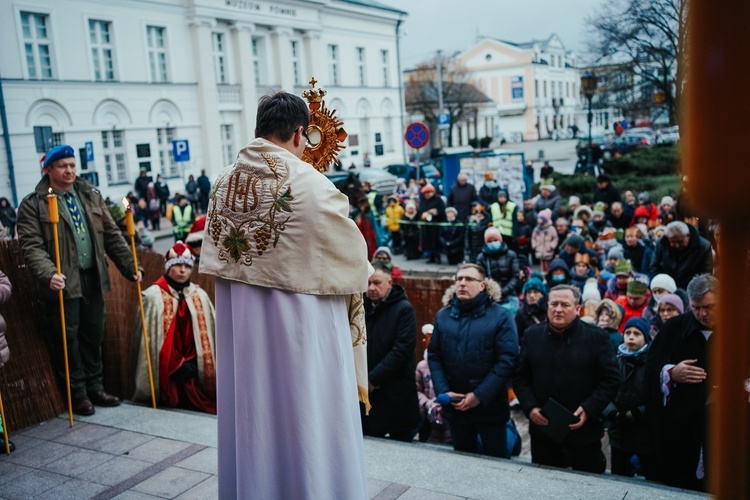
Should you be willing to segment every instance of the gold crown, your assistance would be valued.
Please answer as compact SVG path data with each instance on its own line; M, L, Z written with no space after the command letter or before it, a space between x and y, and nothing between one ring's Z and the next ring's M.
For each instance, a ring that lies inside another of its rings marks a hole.
M318 83L313 76L309 82L312 88L308 89L303 92L303 96L307 99L309 104L321 102L323 98L326 94L326 91L322 88L315 89L315 84Z

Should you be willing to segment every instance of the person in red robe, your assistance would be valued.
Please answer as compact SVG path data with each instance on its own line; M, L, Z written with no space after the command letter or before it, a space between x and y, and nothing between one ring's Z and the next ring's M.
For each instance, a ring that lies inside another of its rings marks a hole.
M215 316L214 308L206 292L190 281L194 263L194 259L188 246L178 241L168 252L164 275L143 293L143 300L154 380L158 403L164 406L216 413ZM144 350L139 344L136 377L136 390L132 400L150 402L150 390ZM142 344L141 321L137 321L136 340Z

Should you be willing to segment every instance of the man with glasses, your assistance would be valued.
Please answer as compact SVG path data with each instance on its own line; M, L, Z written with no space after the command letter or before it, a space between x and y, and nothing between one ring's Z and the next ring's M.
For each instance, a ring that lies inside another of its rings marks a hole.
M428 361L436 394L450 396L451 404L442 406L449 425L455 450L475 453L479 452L478 437L481 437L481 452L486 455L509 458L506 442L506 423L509 418L507 386L513 371L518 351L518 340L514 318L508 311L496 303L499 298L499 284L486 279L484 268L473 264L465 264L459 268L453 293L447 305L436 314L432 338L428 350Z
M606 467L606 459L601 450L603 426L598 416L616 394L620 381L619 369L607 335L603 330L580 320L578 316L580 292L577 287L569 285L557 285L549 291L547 321L531 326L524 332L518 364L513 379L513 388L524 412L530 421L531 452L533 463L602 474ZM542 407L549 408L550 399L567 409L576 420L569 425L569 433L554 440L545 428L550 425L551 414L542 413Z
M718 280L709 274L701 274L691 280L687 288L690 307L689 311L666 321L650 348L646 366L646 378L649 401L646 410L652 426L658 467L656 479L673 486L705 491L708 454L706 450L706 426L711 387L708 355L716 319Z
M713 257L710 242L699 234L698 230L693 226L681 221L675 221L667 224L665 235L657 242L650 266L649 274L653 276L663 273L671 276L675 281L678 288L686 288L693 277L701 273L711 273L713 268Z

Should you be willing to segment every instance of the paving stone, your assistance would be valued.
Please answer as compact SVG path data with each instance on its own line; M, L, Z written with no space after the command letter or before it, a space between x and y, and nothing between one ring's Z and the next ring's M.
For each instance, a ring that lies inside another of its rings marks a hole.
M75 478L53 488L38 496L35 500L73 500L88 499L93 497L107 489L105 485L80 480Z
M60 443L78 447L90 448L92 444L105 440L110 436L118 431L116 428L88 424L80 427L75 427L68 432L54 439L54 441Z
M76 477L96 467L111 461L114 457L111 455L84 449L78 449L58 460L48 463L40 468L48 471L71 477Z
M394 500L398 498L407 491L409 487L401 484L391 483L374 498L374 500Z
M39 439L22 434L18 433L13 433L15 434L11 434L10 439L16 446L17 451L29 449L43 444L49 441L40 439ZM4 448L0 448L0 459L7 456L5 453Z
M153 500L161 498L159 497L150 495L131 490L128 490L112 498L112 500Z
M174 465L174 466L215 475L218 473L218 467L217 448L207 448Z
M8 460L18 464L28 466L34 468L40 468L47 464L61 459L78 449L74 447L54 442L48 442L40 446L28 449L17 450L8 457Z
M368 478L368 498L371 499L375 498L376 496L391 484L390 482L374 479Z
M175 467L170 467L142 482L130 489L140 492L156 496L162 498L174 498L210 477L208 474Z
M78 476L79 479L98 483L110 486L116 485L139 473L152 465L151 463L133 459L126 457L116 457L111 460L89 470Z
M128 454L129 458L155 463L159 462L176 453L192 445L191 444L162 438L156 438L131 450Z
M2 497L11 500L26 500L38 497L47 491L68 481L70 478L56 474L44 471L35 471L32 473L26 474L9 483L4 485L2 489Z
M441 493L424 489L416 488L411 487L398 497L398 500L462 500L466 498L443 493Z
M216 476L212 476L177 497L177 500L209 500L218 499L218 479Z
M30 472L35 470L9 461L4 461L0 458L0 486L15 480L20 477ZM0 497L2 493L2 489L0 489Z
M155 437L130 431L119 430L101 441L88 443L85 447L96 451L117 455L129 454L130 451L154 439Z
M73 428L71 429L68 419L59 418L55 418L48 421L26 429L21 432L23 435L39 439L52 440L57 438L64 434L68 433L73 429L78 429L90 425L82 422L75 422Z

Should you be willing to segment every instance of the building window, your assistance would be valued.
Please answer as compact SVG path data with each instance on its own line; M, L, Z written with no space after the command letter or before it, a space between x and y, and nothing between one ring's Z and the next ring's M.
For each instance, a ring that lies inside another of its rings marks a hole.
M52 79L51 52L51 42L47 28L48 16L43 14L25 12L21 12L21 21L25 56L29 79Z
M227 83L226 61L225 42L225 37L224 33L218 33L214 32L212 35L212 43L214 67L216 82L220 84L224 84Z
M113 53L114 52L111 34L113 24L107 21L93 20L89 20L89 33L94 71L95 81L114 81L115 77Z
M174 160L172 149L172 141L174 140L175 132L175 128L168 128L166 127L157 129L157 145L159 154L161 173L164 177L178 177L178 171L177 166Z
M112 130L110 131L102 131L102 145L104 162L108 184L120 184L128 182L125 157L124 136L124 131Z
M291 43L292 61L294 84L296 85L300 85L300 64L299 49L299 45L298 41L293 40Z
M339 51L337 45L328 45L328 58L329 78L333 85L339 85Z
M64 133L54 133L53 131L52 138L52 146L59 146L65 144L64 135Z
M392 139L393 135L393 117L387 116L384 121L384 125L383 144L385 151L390 153L395 151L394 142Z
M365 70L365 49L362 47L356 47L357 58L356 62L359 85L364 86L366 85Z
M221 143L224 165L229 165L233 164L236 158L236 154L233 142L233 125L221 125Z
M537 80L535 80L535 92L534 97L538 98L539 96L540 98L539 87L539 81Z
M544 97L547 98L548 96L548 82L546 81L543 82Z
M565 85L565 97L568 98L570 97L570 82L566 82Z
M389 86L389 55L388 50L381 50L381 62L382 66L383 84L384 88Z
M151 26L147 26L147 34L148 54L151 82L156 83L168 82L169 78L167 66L167 50L165 36L166 29L162 27Z
M562 98L563 96L563 82L561 81L559 82L558 83L558 96Z

